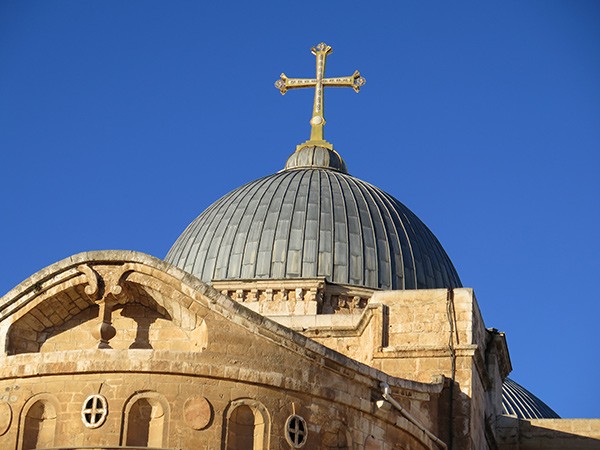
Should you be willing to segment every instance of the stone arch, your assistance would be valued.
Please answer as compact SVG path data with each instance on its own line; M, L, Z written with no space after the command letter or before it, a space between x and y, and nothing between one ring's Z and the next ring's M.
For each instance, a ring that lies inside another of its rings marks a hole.
M57 424L57 418L59 410L59 403L55 397L46 393L42 393L34 396L29 399L22 408L20 420L18 441L17 448L20 450L31 450L41 448L49 448L54 447Z
M375 439L375 437L371 435L369 435L365 440L364 449L367 450L382 450L383 448L383 443L379 440Z
M163 396L155 392L143 392L132 396L127 402L124 409L122 426L121 445L127 446L148 447L162 447L167 445L168 428L170 411L168 403Z
M203 318L198 316L196 312L191 311L189 307L192 303L192 299L180 291L177 286L172 286L170 282L172 278L166 274L162 273L140 264L129 264L134 270L127 276L126 281L131 286L135 288L142 294L140 297L151 298L159 308L167 314L175 324L184 330L189 331L193 330L202 322Z
M323 440L321 444L324 449L331 450L348 450L352 448L352 440L349 432L341 427L339 427L332 431L328 431L324 433Z
M269 448L270 424L270 417L266 408L258 401L251 399L238 399L230 403L226 410L224 427L225 433L225 450L261 450Z
M85 287L81 284L75 284L75 280L70 280L41 293L24 308L13 316L11 323L5 335L4 350L7 355L27 353L37 353L47 338L63 325L76 317L82 322L92 320L97 314L97 308L84 292ZM82 281L83 277L79 277L78 281Z
M181 283L170 275L140 262L105 261L97 262L74 257L77 261L60 262L41 271L16 288L14 297L10 295L7 311L0 311L0 320L11 314L12 319L0 327L0 347L9 355L40 352L46 340L66 331L73 324L89 323L100 324L98 305L104 303L104 297L113 295L112 300L116 301L114 308L127 313L127 305L140 305L152 311L157 318L165 319L181 329L184 335L181 339L189 343L190 350L201 351L208 346L208 331L202 317L198 315L200 308L189 308L195 301L181 290ZM138 324L138 333L130 348L150 348L147 337L150 315L146 315L144 323ZM70 339L78 344L94 347L94 337L88 340ZM144 255L139 255L140 259L151 259Z

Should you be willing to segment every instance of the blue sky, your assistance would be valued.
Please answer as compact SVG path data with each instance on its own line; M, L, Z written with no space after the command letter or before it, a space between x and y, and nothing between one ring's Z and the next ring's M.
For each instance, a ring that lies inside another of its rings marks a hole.
M600 395L594 387L600 365L598 322L599 315L600 193L600 3L593 1L463 1L325 2L311 8L307 4L278 2L116 1L2 1L0 10L0 294L7 291L43 267L78 252L97 249L132 249L163 257L187 224L219 197L246 182L280 170L297 144L308 139L313 92L293 91L282 97L272 85L281 72L297 77L314 75L314 59L309 48L323 40L334 48L327 62L327 75L349 75L358 68L368 81L358 96L351 89L330 89L325 93L326 137L345 159L351 173L386 190L408 206L433 230L454 262L465 286L474 288L487 325L506 332L514 370L511 376L565 417L600 417Z

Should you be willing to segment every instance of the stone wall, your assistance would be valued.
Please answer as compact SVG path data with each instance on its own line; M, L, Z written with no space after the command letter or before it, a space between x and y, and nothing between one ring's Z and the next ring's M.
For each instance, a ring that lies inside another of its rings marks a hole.
M595 450L600 448L600 419L533 419L529 420L519 419L513 416L501 416L499 420L498 435L500 444L498 450Z
M393 376L425 383L446 378L445 402L452 398L452 407L441 408L434 413L429 410L419 411L419 404L412 405L412 409L427 426L446 439L452 439L457 448L486 449L495 446L494 431L488 420L499 412L502 380L510 370L510 362L503 333L486 329L472 289L461 288L450 290L443 289L408 291L380 291L374 293L365 309L358 314L342 316L334 315L276 318L280 322L333 349Z
M100 252L74 256L38 273L0 300L0 343L5 344L0 359L0 448L65 447L137 445L170 448L237 448L242 437L252 435L258 448L290 448L289 417L295 415L306 421L305 449L349 448L437 449L420 419L432 424L443 383L419 383L394 378L349 358L245 308L183 272L153 258L129 252ZM381 382L391 385L391 394L411 416L382 405Z
M55 375L1 382L0 389L11 397L1 405L10 405L12 417L7 429L0 438L0 448L14 448L15 441L21 446L27 438L24 434L27 413L36 402L55 405L51 417L45 412L44 420L55 422L54 438L48 446L86 447L91 446L145 445L149 442L152 447L179 448L209 448L220 449L223 439L231 436L233 423L228 423L232 408L246 405L264 421L263 448L281 449L289 447L284 435L286 419L294 413L306 419L308 426L305 449L349 448L360 447L369 437L383 448L390 448L383 442L402 442L405 449L419 449L428 448L408 433L396 426L393 412L379 413L382 417L325 399L317 392L304 393L224 379L162 374L105 372L84 374ZM81 418L84 401L92 394L99 394L106 398L108 413L104 423L98 428L87 428ZM141 400L160 406L152 412L154 424L133 428L138 412L133 406Z

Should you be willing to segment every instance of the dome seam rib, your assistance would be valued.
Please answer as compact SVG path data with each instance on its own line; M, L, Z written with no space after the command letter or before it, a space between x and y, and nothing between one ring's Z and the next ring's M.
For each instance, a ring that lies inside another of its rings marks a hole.
M388 204L392 205L392 209L400 224L405 234L414 272L414 277L415 289L420 289L419 282L419 273L426 276L423 272L425 272L422 259L422 242L405 213L404 208L393 208L393 205L396 204L395 199L385 192L381 192L382 196ZM417 260L419 260L423 269L423 270L419 272L417 264Z
M288 265L290 261L290 250L291 236L294 223L294 216L296 212L296 207L298 200L299 194L302 187L302 181L306 173L304 172L298 177L297 184L296 188L294 191L293 200L291 209L290 214L290 218L285 241L285 264L283 269L284 273L284 277L288 275ZM302 232L302 242L304 242L305 232L305 226ZM303 250L303 244L302 247Z
M235 239L246 211L251 200L260 189L256 188L249 191L240 199L246 204L238 204L233 210L226 225L224 227L218 247L213 272L212 279L221 279L222 277L217 275L224 270L224 278L228 278L229 267L231 259L231 255L234 248ZM231 225L231 238L228 238L228 232ZM225 264L220 264L223 259L227 260ZM237 220L234 219L239 211L239 216Z
M209 211L218 207L215 202L210 207L198 216L189 224L181 235L179 239L182 237L188 237L185 240L185 245L173 246L170 250L165 258L166 261L180 261L182 258L186 268L189 255L189 251L185 252L189 242L189 247L192 247L194 241L202 227L202 225L196 220L201 216L205 214ZM230 193L226 195L232 194Z
M227 219L226 223L221 222L218 226L222 228L222 232L218 240L215 251L216 251L215 260L209 282L216 278L216 272L218 267L217 264L219 260L219 256L223 248L223 242L227 234L227 230L233 219L238 211L247 209L247 204L243 206L239 203L245 201L248 195L253 196L255 192L259 191L264 184L268 182L268 177L264 177L259 180L259 183L251 183L251 189L244 190L243 194L239 197L239 201L234 205L231 201L226 209L227 212L231 211L231 213ZM235 235L235 231L232 234L232 246ZM236 230L239 226L239 220L238 223L234 225ZM231 252L231 246L228 252ZM227 278L227 269L225 275ZM211 242L216 241L214 238ZM227 255L228 259L231 255Z
M331 268L331 272L329 276L329 281L334 283L335 263L336 248L335 244L336 232L335 222L334 199L333 188L329 172L327 170L322 172L327 180L327 183L329 190L330 223L331 227L331 255L330 260Z
M435 277L436 268L440 268L439 261L441 256L431 238L431 232L417 216L413 212L402 211L416 236L420 236L423 244L425 244L427 249L432 249L433 255L429 256L429 252L424 252L422 247L420 250L421 255L426 255L431 268L428 267L429 274L435 285L439 285ZM427 281L425 284L428 285Z
M208 253L213 252L215 253L214 262L212 268L207 267L208 258L205 258L203 272L208 269L211 273L206 275L209 276L209 282L216 278L217 264L219 260L219 255L223 249L223 241L225 238L229 225L239 209L240 209L240 202L243 202L249 192L255 191L259 186L253 186L249 189L244 191L240 196L240 200L236 203L228 202L226 206L225 211L228 215L224 222L222 217L217 226L217 229L221 231L219 235L213 234L213 238L210 240ZM213 246L213 241L216 244Z
M529 419L538 418L560 418L560 416L541 400L536 396L514 381L507 377L502 384L502 407L506 414L513 414L521 418Z
M395 268L396 268L396 258L392 256L393 241L390 239L392 231L387 221L382 213L382 208L385 208L389 215L391 215L387 207L376 194L374 187L365 182L359 185L368 195L376 212L380 219L383 229L383 233L385 240L385 249L389 263L388 267L390 278L390 282L389 289L393 289L396 284L394 280L398 278ZM399 235L395 226L392 227L401 262L403 262L403 253ZM404 264L401 264L402 278L401 276L403 290L404 289L406 276L405 275ZM367 205L370 209L371 212L371 206ZM378 263L378 271L380 269Z
M386 226L376 204L375 206L376 212L372 211L372 207L367 198L363 189L366 190L354 177L348 177L354 188L360 195L365 205L368 212L367 216L371 229L371 234L373 241L373 249L375 256L375 265L374 269L376 278L375 286L382 288L392 288L394 276L391 269L391 260L389 256L389 241ZM387 257L387 267L383 268L379 259L380 253L379 248L377 227L373 219L374 214L378 214L382 226L384 230L383 237L385 238L386 246L388 248ZM380 273L384 270L389 274L389 286L384 286L381 282L381 278ZM372 203L376 203L375 202L371 195L367 192Z
M317 228L315 238L316 238L315 247L315 255L314 272L314 276L318 276L319 272L319 249L321 245L321 219L322 200L320 195L322 187L322 183L321 172L319 171L315 173L317 173L318 187L317 191L318 193L317 198L317 202L318 206L316 215L317 223Z
M345 228L347 241L345 254L346 262L345 278L341 282L350 284L351 263L350 252L350 233L349 226L347 218L347 214L344 214L340 222L343 226ZM334 177L335 183L339 191L339 196L343 202L343 210L347 213L347 205L340 182L338 177ZM334 282L339 282L336 278L336 269L335 258L334 260ZM336 218L336 209L333 203L334 219ZM336 244L338 239L334 239L334 247ZM341 265L336 266L340 267Z
M450 261L446 261L447 255L444 249L443 252L441 245L435 236L435 235L423 222L419 220L419 226L421 229L420 233L427 241L428 245L434 252L435 259L432 263L440 274L442 283L450 286L454 288L460 286L459 282L457 286L456 280L449 280L450 274L443 270L442 265L442 261L453 266ZM411 210L411 214L418 218ZM445 275L449 279L444 280ZM453 274L455 273L455 269Z
M511 399L514 405L517 409L517 416L526 417L531 417L532 415L528 407L524 403L513 386L506 386L508 392L512 393Z
M201 253L201 250L206 241L206 251L208 252L214 236L207 238L207 234L214 222L216 221L215 230L219 227L219 214L225 215L231 201L237 200L239 197L243 196L246 191L252 189L252 182L246 184L241 188L230 193L222 197L217 201L218 207L213 209L209 207L207 216L210 220L205 227L200 226L194 239L195 241L203 229L202 237L198 245L198 250L194 256L191 266L194 270L198 261L198 257ZM200 263L199 271L195 272L200 274L200 278L204 280L204 272L206 261L206 255ZM185 266L187 267L187 261L188 257L186 255L186 262ZM196 220L197 222L204 213L203 213Z
M257 206L264 196L266 192L266 189L259 189L269 184L266 179L265 182L260 185L253 191L249 191L244 195L244 199L250 195L250 196L242 214L242 218L244 217L252 201L258 196ZM235 276L230 273L231 261L231 257L232 253L235 248L236 241L242 224L240 220L236 227L236 230L233 236L229 253L227 256L227 260L225 276L228 279ZM239 264L238 277L241 276L245 250L248 242L249 233L248 232L252 223L254 223L254 220L258 207L257 207L252 212L252 216L247 229L243 238L243 246L241 250Z
M343 179L350 192L350 196L352 197L354 207L357 218L358 226L359 243L361 243L361 249L363 257L362 260L362 267L360 268L362 273L362 277L366 282L367 276L367 272L365 264L366 263L365 259L366 251L365 245L366 245L363 232L362 222L362 218L358 206L356 197L351 187L346 175L340 178ZM349 258L352 258L352 243L350 238L349 241L349 248L348 250ZM349 281L351 278L351 273L349 273ZM346 200L346 206L349 204ZM347 194L343 194L345 199L346 195ZM350 228L349 224L347 228ZM350 269L351 267L350 263L349 265ZM344 190L341 191L345 192Z
M273 278L273 258L275 243L277 239L277 232L281 218L283 207L285 203L285 198L287 193L295 178L299 172L294 172L290 174L290 176L285 178L290 178L287 183L286 189L282 192L281 205L277 212L277 217L275 221L275 226L270 247L271 261L269 265L268 278ZM282 183L277 187L279 188L283 183ZM286 246L287 249L287 243Z
M260 225L261 232L257 234L256 245L256 249L252 265L254 268L252 276L250 278L256 277L257 258L258 258L261 237L267 217L269 208L273 197L270 197L265 208L265 212ZM271 178L269 181L260 186L263 188L256 210L253 213L253 219L251 223L254 223L254 220L257 216L258 210L269 190L275 183L275 178ZM240 263L240 276L245 278L244 271L244 263L249 242L247 238L246 240ZM277 187L273 190L276 191Z
M270 181L266 186L265 195L272 186L273 188L273 192L267 202L263 221L262 221L260 233L258 235L256 251L254 259L252 275L250 278L259 278L257 272L259 266L258 263L258 259L261 252L261 244L263 243L263 239L265 235L264 231L269 219L269 212L278 191L283 183L282 181L287 181L286 174L277 174L277 176L272 177ZM273 244L271 242L270 246L272 255L272 248ZM265 245L269 248L268 241ZM269 274L270 272L270 266L269 268Z
M393 224L397 230L401 229L404 234L405 241L409 252L409 257L412 264L414 280L414 288L418 289L417 270L413 249L413 245L407 232L406 227L399 213L392 203L388 199L384 192L369 184L373 192L379 199L386 209ZM407 278L405 269L406 267L404 257L404 252L402 252L402 239L399 233L397 235L403 271L404 284Z
M306 191L306 200L304 212L304 217L303 236L300 254L301 254L301 259L299 267L299 271L300 277L304 277L304 262L306 258L305 252L306 248L308 224L309 209L311 197L312 190L311 189L313 177L315 172L311 170L308 176L308 185ZM317 228L316 232L315 237L318 236L319 230L317 223Z
M207 267L208 256L216 244L217 240L220 240L222 235L217 235L217 233L223 225L223 221L225 220L229 221L234 212L234 201L239 202L250 192L257 188L254 183L249 183L243 187L245 188L240 190L239 194L233 199L226 198L220 201L222 203L223 207L216 212L209 227L207 227L205 233L208 233L212 226L212 222L216 222L213 234L208 240L202 240L200 249L206 243L206 252L200 272L202 279L206 280L205 274ZM206 276L209 276L207 282L211 282L214 276L214 265L212 269ZM258 180L262 182L265 178ZM218 246L216 249L218 255Z

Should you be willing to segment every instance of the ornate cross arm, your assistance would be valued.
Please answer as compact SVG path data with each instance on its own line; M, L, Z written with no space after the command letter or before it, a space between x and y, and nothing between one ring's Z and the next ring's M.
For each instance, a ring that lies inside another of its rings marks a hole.
M288 90L309 87L314 87L317 83L317 79L288 78L283 72L280 76L280 79L275 82L275 87L279 89L283 96Z
M310 87L315 87L315 93L312 117L310 121L311 127L311 135L310 140L299 146L299 148L309 145L318 145L333 149L331 144L324 140L323 133L323 128L325 124L324 111L324 87L352 87L357 93L366 82L365 78L361 77L359 71L355 71L353 75L344 77L324 78L326 56L332 52L332 48L324 43L321 43L311 49L312 53L316 56L316 78L289 78L282 72L280 79L275 82L275 86L283 95L288 91L286 90Z
M282 73L279 80L275 81L275 87L280 90L281 94L284 95L288 90L309 87L313 87L317 85L317 79L295 78L290 78L285 75L285 73ZM357 92L359 92L361 86L365 85L366 79L361 76L357 69L352 76L332 78L326 78L322 80L323 86L340 87L352 87Z
M353 75L348 77L328 78L322 80L323 86L342 87L352 87L358 94L360 87L366 85L366 79L361 76L358 70L356 70Z

